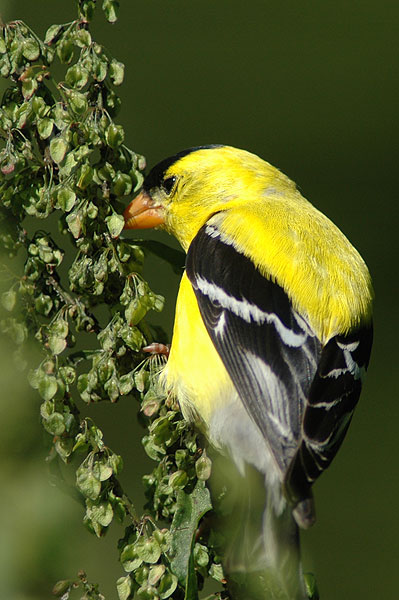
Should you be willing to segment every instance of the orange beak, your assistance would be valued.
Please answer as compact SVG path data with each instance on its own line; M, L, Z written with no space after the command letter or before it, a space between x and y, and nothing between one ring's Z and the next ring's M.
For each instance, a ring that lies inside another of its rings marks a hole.
M156 227L164 223L164 211L163 207L156 203L148 193L142 190L139 195L128 205L124 212L125 225L123 229L144 229Z

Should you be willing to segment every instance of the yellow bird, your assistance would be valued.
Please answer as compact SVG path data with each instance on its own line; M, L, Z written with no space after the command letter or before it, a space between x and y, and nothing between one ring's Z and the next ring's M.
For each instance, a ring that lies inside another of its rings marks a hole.
M161 377L167 390L175 394L185 418L196 422L206 434L211 444L223 453L231 456L242 475L249 464L264 476L267 497L263 523L263 551L261 555L265 565L280 581L282 596L291 600L305 597L300 569L297 526L307 528L314 522L313 483L330 464L343 440L360 394L363 374L368 364L372 341L372 288L369 272L362 258L339 229L300 194L294 183L277 169L254 154L228 146L211 145L185 150L157 164L145 179L142 190L125 211L125 229L161 227L176 237L188 256L178 295L173 336L169 358Z

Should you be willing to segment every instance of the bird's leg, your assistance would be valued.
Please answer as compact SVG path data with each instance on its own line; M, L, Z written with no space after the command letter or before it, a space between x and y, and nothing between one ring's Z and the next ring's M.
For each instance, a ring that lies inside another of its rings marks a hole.
M154 355L164 355L167 359L169 356L170 348L170 344L165 345L165 344L155 342L151 344L142 348L143 351Z

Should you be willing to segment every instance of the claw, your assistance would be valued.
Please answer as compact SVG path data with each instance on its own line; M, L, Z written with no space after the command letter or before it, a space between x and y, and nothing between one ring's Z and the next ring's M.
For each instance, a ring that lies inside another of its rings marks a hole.
M142 348L143 351L148 353L155 354L153 355L159 354L163 355L167 358L168 358L170 351L170 346L169 344L167 345L155 342L151 344Z

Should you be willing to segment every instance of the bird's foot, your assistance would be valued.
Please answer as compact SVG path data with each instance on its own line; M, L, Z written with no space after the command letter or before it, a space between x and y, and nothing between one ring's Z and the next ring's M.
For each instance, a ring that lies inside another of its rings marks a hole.
M170 346L168 343L167 345L160 343L155 342L151 344L142 348L143 351L154 355L162 355L166 357L167 359L169 356L170 350Z

